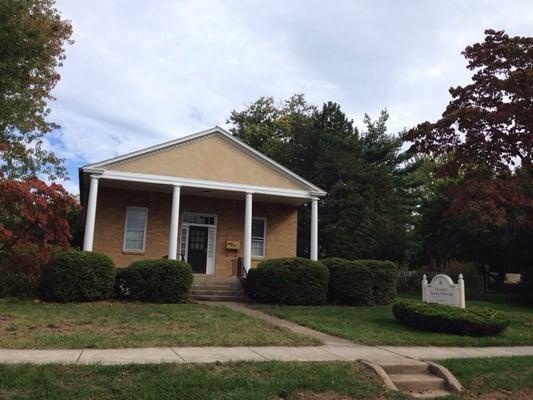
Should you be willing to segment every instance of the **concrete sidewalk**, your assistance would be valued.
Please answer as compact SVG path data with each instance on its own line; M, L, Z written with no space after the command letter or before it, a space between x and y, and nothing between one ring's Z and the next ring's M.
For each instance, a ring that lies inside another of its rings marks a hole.
M146 348L101 349L51 350L20 350L4 349L0 350L0 363L24 363L47 364L51 363L74 364L135 364L158 363L204 363L242 361L266 361L270 360L285 361L355 361L359 360L384 361L432 360L452 358L488 357L511 356L533 356L533 346L513 347L467 348L403 347L388 346L380 347L353 345L349 346L331 345L321 346L287 347L270 346L260 347L168 347Z

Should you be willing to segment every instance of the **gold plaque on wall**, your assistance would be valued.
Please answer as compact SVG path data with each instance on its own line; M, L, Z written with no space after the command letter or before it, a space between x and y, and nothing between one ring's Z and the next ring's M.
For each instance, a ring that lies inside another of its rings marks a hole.
M226 241L226 249L229 250L239 250L240 248L240 242L238 241Z

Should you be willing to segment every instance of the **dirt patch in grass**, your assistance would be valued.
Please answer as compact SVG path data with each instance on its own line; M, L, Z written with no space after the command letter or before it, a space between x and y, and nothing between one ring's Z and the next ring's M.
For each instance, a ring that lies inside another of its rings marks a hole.
M492 391L484 394L465 393L463 397L468 400L529 400L533 399L533 387L532 389L514 390L513 391L501 390Z
M294 394L287 399L294 400L351 400L355 397L339 393L334 391L318 392L303 391ZM364 397L365 400L386 400L387 397L379 395L380 396Z
M101 302L74 304L70 303L65 304L22 301L8 301L0 298L0 348L31 348L40 349L63 348L110 348L133 347L186 346L251 346L274 345L282 346L315 345L320 344L318 340L300 335L220 306L211 306L196 304L157 304L126 302Z
M13 316L7 315L0 315L0 324L11 320L13 319Z
M294 395L289 397L289 399L294 400L350 400L353 398L350 396L344 395L333 391L329 391L320 393L305 391L299 392L294 394Z

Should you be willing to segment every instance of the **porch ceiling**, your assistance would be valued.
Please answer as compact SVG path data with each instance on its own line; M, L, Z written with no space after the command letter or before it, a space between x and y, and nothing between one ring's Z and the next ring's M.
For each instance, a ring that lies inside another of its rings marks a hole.
M108 179L101 179L100 182L101 187L105 187L129 190L138 190L155 192L172 193L173 187L169 185L155 183L137 182ZM181 195L199 196L206 197L230 199L236 199L245 200L245 192L241 192L230 190L210 189L206 189L194 187L181 186ZM254 202L260 202L286 204L296 206L309 202L309 198L303 198L285 196L271 195L259 193L254 193Z

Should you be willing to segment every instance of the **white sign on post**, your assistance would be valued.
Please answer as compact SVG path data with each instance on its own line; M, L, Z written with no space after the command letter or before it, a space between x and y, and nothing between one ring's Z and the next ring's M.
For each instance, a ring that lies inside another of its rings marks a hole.
M449 276L442 274L437 275L432 279L430 284L428 284L426 275L424 273L422 281L422 301L429 303L435 303L453 306L463 308L465 308L465 297L464 282L462 274L459 274L458 282L456 285Z

